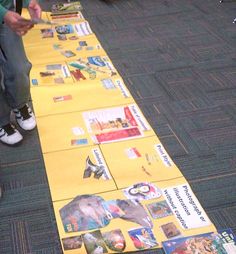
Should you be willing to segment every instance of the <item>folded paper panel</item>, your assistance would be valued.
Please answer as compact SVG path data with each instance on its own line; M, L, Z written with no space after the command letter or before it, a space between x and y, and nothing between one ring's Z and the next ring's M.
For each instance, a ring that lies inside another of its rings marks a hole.
M109 79L104 80L77 84L75 85L62 85L57 87L53 86L42 86L31 90L31 93L34 104L34 110L37 117L56 114L70 112L82 111L99 108L103 108L112 106L116 106L134 102L123 82L122 79Z
M66 63L67 62L48 62L47 64L43 65L34 65L30 73L30 77L31 85L32 87L45 86L59 85L66 84L70 84L74 82L74 80L72 76Z
M194 235L201 233L215 232L215 228L203 210L192 191L185 178L183 177L178 179L159 182L146 183L147 186L155 187L161 190L161 195L157 197L146 200L128 200L124 194L124 190L118 190L101 193L94 192L94 195L79 195L73 199L53 202L55 214L60 236L64 250L68 250L67 241L81 237L83 244L70 249L71 253L76 253L75 251L79 249L79 253L87 253L88 248L87 243L88 238L97 242L105 241L103 248L107 248L107 253L112 253L113 247L108 244L109 241L107 232L111 232L115 233L119 229L122 233L125 244L123 251L141 250L148 249L155 247L162 247L161 242L178 237ZM175 200L172 207L169 202L171 197ZM198 224L195 228L191 221L194 221ZM185 223L190 228L186 229L182 226ZM97 205L95 210L95 206L90 207L92 203ZM191 197L192 203L188 203ZM167 199L166 193L170 195ZM96 239L99 235L100 241ZM176 192L179 196L178 200ZM188 217L192 217L190 221Z
M105 55L105 52L101 45L94 35L89 36L85 38L78 36L74 34L65 34L60 36L58 40L54 39L53 40L49 39L48 43L43 43L39 45L33 45L27 48L26 53L28 57L32 64L37 65L46 64L50 61L51 62L55 62L72 60L76 60L82 57L102 55Z
M145 118L136 104L129 104L127 105L119 106L81 112L76 112L40 117L37 118L38 129L40 134L40 138L42 149L44 153L49 152L62 150L97 144L117 142L119 141L154 136L156 135L147 122Z
M134 182L148 181L153 181L157 182L182 177L182 173L180 171L174 163L157 137L153 136L154 137L146 137L141 139L137 139L114 143L105 144L101 144L100 146L107 163L114 178L118 187L123 189Z
M52 45L52 44L61 42L68 40L74 40L71 38L80 38L81 40L88 37L94 37L94 34L89 24L86 20L79 20L76 22L70 22L72 23L55 21L50 20L45 17L45 22L46 20L50 22L50 24L44 23L36 25L35 24L35 29L31 29L23 38L25 47L37 46L48 44Z
M103 155L98 146L90 146L86 147L63 151L48 153L44 155L44 159L46 168L47 176L49 181L52 200L55 201L67 199L74 198L79 194L93 194L95 190L98 193L106 191L116 190L116 186L114 181L107 166Z

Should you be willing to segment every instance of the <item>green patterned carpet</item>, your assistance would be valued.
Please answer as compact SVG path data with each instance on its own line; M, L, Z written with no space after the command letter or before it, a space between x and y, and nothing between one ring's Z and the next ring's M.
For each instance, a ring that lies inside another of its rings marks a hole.
M118 70L132 94L172 158L186 177L205 210L218 229L231 227L236 234L236 46L236 25L231 23L236 15L236 2L227 2L220 4L218 0L111 0L110 4L99 0L81 0L86 18ZM0 202L0 254L61 254L61 250L43 161L37 131L33 131L26 136L22 146L15 148L10 148L0 144L0 183L4 190L4 195ZM46 1L42 3L45 10L51 5L52 1ZM144 253L162 253L162 251L145 251Z

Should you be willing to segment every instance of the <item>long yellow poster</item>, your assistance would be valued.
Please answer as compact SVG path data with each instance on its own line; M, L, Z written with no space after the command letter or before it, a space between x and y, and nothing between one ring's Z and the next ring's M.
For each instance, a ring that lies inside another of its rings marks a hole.
M163 241L204 233L213 232L215 229L178 167L174 163L130 94L125 84L80 11L75 14L63 15L42 14L43 22L35 26L24 39L27 54L33 65L30 77L32 87L31 91L34 109L37 120L38 130L57 223L62 247L65 254L89 254L118 253L157 248L161 247ZM69 6L68 2L66 6L55 6L60 8Z

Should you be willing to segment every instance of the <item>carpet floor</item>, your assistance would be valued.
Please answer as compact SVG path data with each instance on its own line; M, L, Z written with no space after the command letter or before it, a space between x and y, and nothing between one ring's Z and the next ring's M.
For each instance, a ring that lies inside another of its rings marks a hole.
M159 0L111 0L106 2L98 0L80 0L84 9L83 13L135 99L171 157L187 179L196 195L210 218L218 229L231 228L236 234L236 46L236 25L231 22L236 16L236 2L228 1L220 4L218 0ZM0 254L58 254L62 253L59 240L37 130L25 134L24 144L16 148L11 148L0 144L0 183L4 190L3 197L0 201ZM45 11L49 8L53 1L42 1L42 5ZM163 253L161 249L157 251L146 251L143 253Z

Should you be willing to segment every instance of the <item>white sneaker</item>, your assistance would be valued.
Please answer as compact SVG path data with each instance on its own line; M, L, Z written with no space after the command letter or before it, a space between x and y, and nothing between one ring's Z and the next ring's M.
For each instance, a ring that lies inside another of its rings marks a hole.
M28 105L29 104L25 104L21 109L14 109L13 112L15 113L16 119L17 122L22 129L27 130L33 130L36 126L36 122L35 117L31 109Z
M9 123L10 124L5 125L1 127L0 128L0 141L8 145L14 146L15 145L16 145L22 141L23 137L20 133L14 126Z

